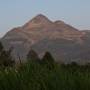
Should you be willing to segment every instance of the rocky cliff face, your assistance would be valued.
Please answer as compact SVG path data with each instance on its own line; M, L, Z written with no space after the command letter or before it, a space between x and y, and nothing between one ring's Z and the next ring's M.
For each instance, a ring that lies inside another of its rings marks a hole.
M11 47L13 47L13 53L12 53L14 57L18 60L18 58L19 56L24 59L25 59L28 52L31 48L35 50L41 57L46 51L50 51L56 59L56 61L60 61L61 59L65 62L71 62L70 59L70 58L74 58L72 59L78 62L82 62L78 59L80 59L83 51L84 54L84 51L87 52L87 46L89 46L89 42L88 44L84 44L89 41L87 41L87 36L86 38L87 33L83 31L79 31L79 30L67 24L62 21L58 21L60 20L53 22L48 19L48 18L43 15L39 14L41 15L38 15L24 25L20 27L15 28L9 31L1 40L3 43L5 48L8 49ZM83 62L85 62L84 60Z

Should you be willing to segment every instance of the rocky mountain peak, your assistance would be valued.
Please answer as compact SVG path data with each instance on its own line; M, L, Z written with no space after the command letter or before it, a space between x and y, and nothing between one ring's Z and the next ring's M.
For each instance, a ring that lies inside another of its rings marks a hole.
M37 23L35 24L41 23L46 24L47 23L51 23L51 21L45 16L41 14L38 14L37 16L33 18L30 22Z
M32 19L32 20L36 19L41 20L47 20L48 22L49 19L47 17L42 14L38 14L37 16Z
M35 27L45 26L49 24L49 25L53 23L52 21L51 21L45 16L41 14L38 14L37 16L32 19L23 26L24 29L29 29Z
M56 20L58 21L53 22L58 25L65 24L65 22L60 20Z

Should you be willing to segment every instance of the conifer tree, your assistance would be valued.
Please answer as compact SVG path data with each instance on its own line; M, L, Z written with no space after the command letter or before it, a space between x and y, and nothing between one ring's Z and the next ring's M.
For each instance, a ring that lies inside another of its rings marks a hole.
M40 61L40 59L38 55L34 50L30 50L28 54L27 55L27 60L32 61Z
M54 67L54 63L55 63L54 59L50 53L48 52L47 51L42 59L42 62L47 65L48 69L49 67L50 69Z
M5 67L9 66L13 66L15 62L14 61L11 56L12 49L6 50L8 51L4 50L4 48L1 42L0 43L0 66L5 66Z
M3 46L1 42L0 43L0 55L3 50Z

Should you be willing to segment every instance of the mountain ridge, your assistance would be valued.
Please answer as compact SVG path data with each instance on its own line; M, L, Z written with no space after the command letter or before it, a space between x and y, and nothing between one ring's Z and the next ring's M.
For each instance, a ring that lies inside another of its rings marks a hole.
M79 62L78 59L81 58L81 53L85 51L87 54L87 46L89 46L89 37L88 37L86 32L81 31L75 28L70 25L69 25L64 22L59 20L55 21L52 21L50 20L45 16L41 14L38 15L22 26L21 27L17 27L9 31L1 40L5 48L5 49L9 49L10 47L14 47L14 49L12 54L17 60L18 56L17 53L23 59L25 59L27 54L29 50L33 48L39 55L41 57L43 52L44 54L47 51L51 52L52 55L55 56L57 62L57 59L59 62L60 57L64 58L65 59L64 61L68 63L68 62L72 62L67 60L63 57L69 58L67 59L73 58L74 61L74 58L76 62ZM86 50L86 51L84 50L85 48ZM77 54L78 52L78 56Z

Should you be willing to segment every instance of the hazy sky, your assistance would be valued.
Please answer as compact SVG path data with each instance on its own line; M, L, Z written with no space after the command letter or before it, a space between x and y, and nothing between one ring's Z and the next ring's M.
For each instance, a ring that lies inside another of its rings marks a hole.
M90 0L0 0L0 36L3 36L6 32L14 27L22 25L28 21L34 16L40 13L45 15L51 19L51 20L55 20L59 19L65 21L65 22L74 26L79 29L90 29Z

